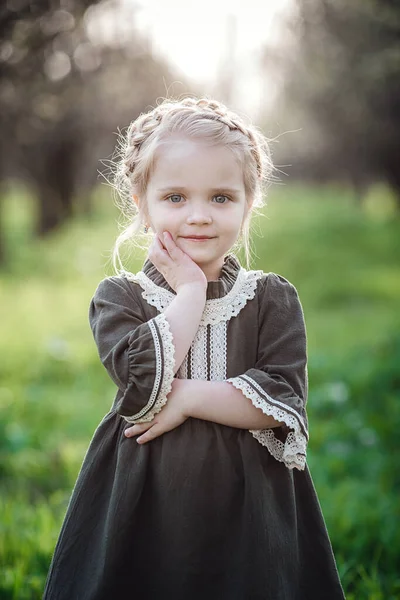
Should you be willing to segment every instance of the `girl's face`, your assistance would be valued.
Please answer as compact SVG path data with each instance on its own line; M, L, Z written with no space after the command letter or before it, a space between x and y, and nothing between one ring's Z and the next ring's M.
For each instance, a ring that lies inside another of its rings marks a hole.
M163 231L169 231L178 247L190 256L202 269L209 280L218 279L224 261L224 257L234 244L238 236L249 207L246 201L242 167L230 150L222 145L212 146L200 140L178 137L171 138L159 147L153 171L148 184L146 193L147 207L147 222L155 233L161 235Z

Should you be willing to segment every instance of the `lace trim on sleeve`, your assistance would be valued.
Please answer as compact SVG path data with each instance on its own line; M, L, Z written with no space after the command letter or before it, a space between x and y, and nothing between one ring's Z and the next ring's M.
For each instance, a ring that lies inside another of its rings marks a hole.
M285 423L292 431L289 432L284 443L275 437L274 428L270 428L263 430L249 430L255 439L269 450L270 454L277 460L284 463L289 468L296 468L300 470L304 470L306 462L306 452L308 437L308 432L303 422L297 412L290 407L272 398L252 379L246 375L226 379L243 393L246 397L250 399L254 406L261 409L264 414L271 416L278 421Z
M148 322L153 337L156 355L156 372L155 379L151 395L147 404L139 413L129 417L124 416L125 420L130 423L141 423L151 421L167 402L167 397L171 390L174 377L175 356L175 348L173 342L173 338L168 321L163 313L161 313Z

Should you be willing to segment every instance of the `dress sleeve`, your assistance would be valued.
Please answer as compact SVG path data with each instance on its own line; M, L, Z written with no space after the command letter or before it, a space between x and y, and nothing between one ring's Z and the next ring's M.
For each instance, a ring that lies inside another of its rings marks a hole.
M111 378L122 393L115 410L131 423L150 422L166 403L168 394L171 390L174 376L174 347L172 334L167 320L163 312L148 321L143 316L139 296L133 291L133 287L119 277L108 277L100 282L90 303L89 312L89 321L97 347L100 359Z
M274 457L290 468L304 469L306 461L306 448L308 440L308 423L306 411L308 388L306 331L303 311L296 288L284 278L274 273L269 273L265 278L259 315L259 337L257 361L254 367L240 375L227 380L243 393L252 403L266 414L283 423L281 426L262 430L249 430L255 439L267 448Z

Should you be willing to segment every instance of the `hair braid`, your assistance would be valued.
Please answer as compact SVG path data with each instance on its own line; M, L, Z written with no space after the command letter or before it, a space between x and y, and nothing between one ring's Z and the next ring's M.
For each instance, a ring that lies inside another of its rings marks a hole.
M126 169L131 173L134 171L135 163L143 143L156 129L159 125L162 119L162 114L155 108L151 113L143 114L139 116L136 120L132 122L128 128L127 135L127 142L125 160Z
M257 166L257 172L260 178L263 178L264 172L261 157L261 151L260 146L266 146L263 143L263 136L257 135L257 132L248 127L240 120L236 114L231 111L223 104L217 101L204 98L196 100L190 98L183 102L189 106L196 106L205 110L205 118L213 118L224 124L232 131L237 130L249 138L251 146L251 151Z
M161 123L164 115L168 114L172 108L175 112L183 107L195 108L200 116L207 119L218 121L228 127L230 131L239 131L250 140L250 149L256 164L258 176L262 178L264 174L259 144L263 141L258 139L253 131L248 127L231 111L222 103L204 98L199 99L185 98L179 103L168 102L160 105L152 110L151 112L140 115L129 127L127 133L127 147L125 157L125 162L127 173L133 173L140 149L143 143L150 135L154 133Z

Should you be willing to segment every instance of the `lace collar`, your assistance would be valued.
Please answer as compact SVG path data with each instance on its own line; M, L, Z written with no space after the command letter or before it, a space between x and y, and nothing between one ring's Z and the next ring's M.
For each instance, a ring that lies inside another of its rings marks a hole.
M219 298L226 295L232 288L236 280L241 267L241 266L237 258L232 254L230 254L224 258L224 261L219 278L216 280L208 281L206 298L209 299ZM168 284L163 276L147 258L142 268L142 272L157 285L167 290L172 293L175 293L173 289Z
M206 303L200 325L214 324L224 321L228 321L231 317L236 316L249 300L254 297L257 286L257 281L263 276L263 270L249 271L242 268L235 255L231 254L226 257L218 280L208 282L207 289ZM135 274L124 272L126 278L141 285L143 298L151 305L161 312L170 304L174 297L175 293L162 275L147 258L141 271Z

